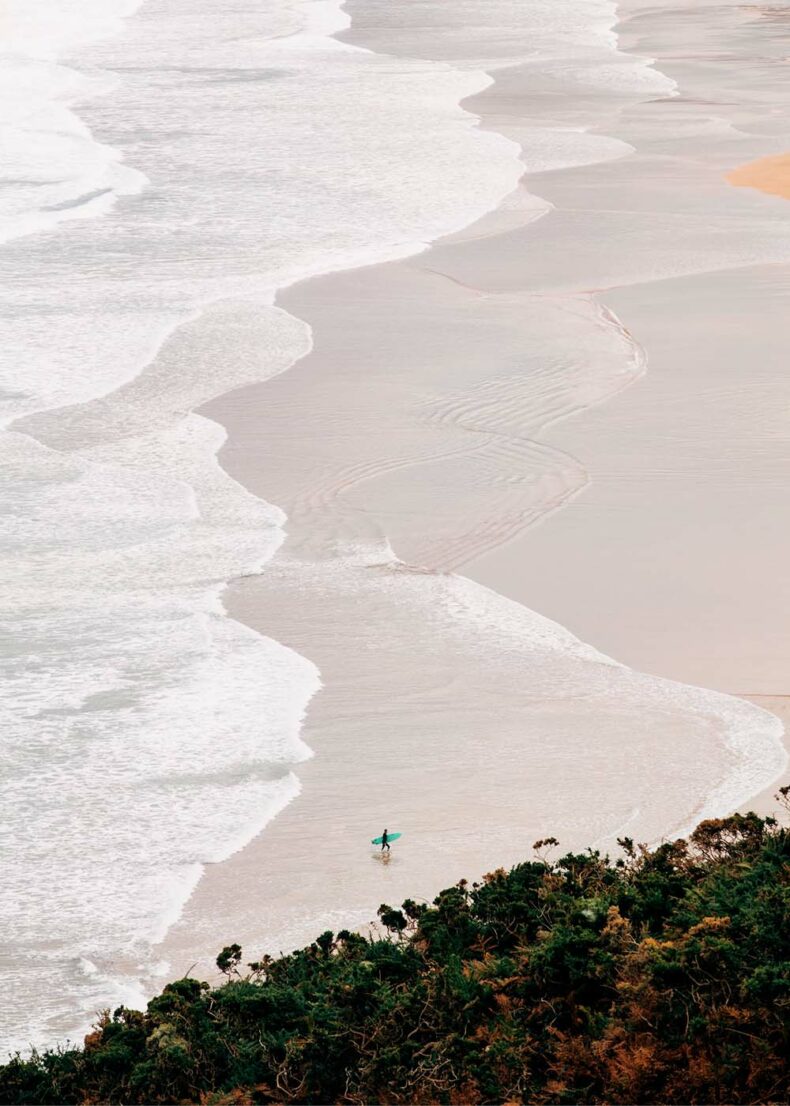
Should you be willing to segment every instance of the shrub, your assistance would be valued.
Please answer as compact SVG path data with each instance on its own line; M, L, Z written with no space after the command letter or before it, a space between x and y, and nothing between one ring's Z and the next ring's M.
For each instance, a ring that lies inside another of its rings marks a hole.
M0 1069L0 1103L331 1103L744 1103L788 1101L790 1018L790 835L774 821L750 815L704 821L688 839L649 850L623 839L624 856L614 863L594 851L547 860L545 840L541 858L441 892L431 905L406 900L400 910L383 904L378 913L386 937L325 931L308 947L276 959L266 957L241 974L242 949L229 944L216 960L227 981L216 988L189 978L172 982L141 1012L120 1009L104 1014L82 1048L16 1057Z

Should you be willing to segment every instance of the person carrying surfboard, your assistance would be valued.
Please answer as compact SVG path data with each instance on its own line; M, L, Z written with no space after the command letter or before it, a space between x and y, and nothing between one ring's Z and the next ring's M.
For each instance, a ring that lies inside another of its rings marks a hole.
M381 837L381 851L385 850L390 851L390 847L388 837L388 832L386 828L385 828Z

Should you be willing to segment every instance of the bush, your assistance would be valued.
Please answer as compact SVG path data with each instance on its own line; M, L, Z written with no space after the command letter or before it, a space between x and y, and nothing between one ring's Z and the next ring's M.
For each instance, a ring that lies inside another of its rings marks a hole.
M216 962L229 978L217 988L187 978L167 985L143 1013L122 1009L104 1015L81 1049L16 1057L0 1069L0 1103L10 1103L390 1103L742 1103L787 1102L790 1017L790 835L774 821L751 815L705 821L688 839L649 850L623 840L624 857L614 863L595 852L534 861L441 891L430 907L407 899L400 910L383 904L378 913L386 937L326 932L308 947L277 959L267 957L242 971L239 945L227 945Z

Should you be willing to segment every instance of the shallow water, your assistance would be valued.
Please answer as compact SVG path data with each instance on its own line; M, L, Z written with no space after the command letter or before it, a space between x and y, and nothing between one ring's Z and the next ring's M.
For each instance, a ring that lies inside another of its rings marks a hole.
M348 21L328 2L278 3L257 12L234 2L97 4L40 1L10 7L3 80L20 95L3 101L4 180L0 208L2 287L4 527L4 933L12 936L2 958L14 997L2 1021L5 1047L42 1042L82 1025L95 1007L139 996L157 970L146 953L192 889L204 863L233 852L299 791L294 765L310 753L297 736L301 714L319 679L310 661L226 618L218 597L227 578L260 570L282 540L283 512L243 491L214 462L224 432L191 409L233 386L280 372L309 347L309 329L269 305L275 288L302 276L413 250L421 240L463 225L510 190L519 172L512 142L476 132L457 101L488 83L486 75L419 61L395 64L326 37Z

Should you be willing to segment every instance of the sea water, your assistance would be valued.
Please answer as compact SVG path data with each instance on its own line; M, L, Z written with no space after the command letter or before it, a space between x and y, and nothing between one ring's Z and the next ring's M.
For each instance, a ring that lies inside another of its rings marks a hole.
M311 661L225 617L219 596L228 578L260 571L282 541L284 516L225 476L215 460L225 432L193 410L214 395L283 370L310 347L308 327L270 305L277 288L306 275L411 252L435 234L459 228L511 190L520 171L513 142L477 131L458 101L488 84L487 75L418 60L404 64L337 42L329 34L348 23L333 2L211 3L21 1L5 11L2 114L2 264L3 674L2 1033L4 1049L46 1043L84 1029L97 1007L141 1001L158 973L147 951L174 918L206 865L244 845L299 790L297 763L310 753L299 737L300 718L320 679ZM189 328L200 317L199 345Z

